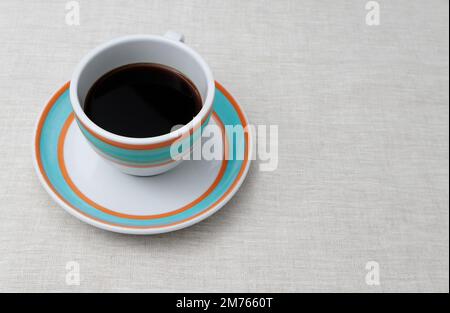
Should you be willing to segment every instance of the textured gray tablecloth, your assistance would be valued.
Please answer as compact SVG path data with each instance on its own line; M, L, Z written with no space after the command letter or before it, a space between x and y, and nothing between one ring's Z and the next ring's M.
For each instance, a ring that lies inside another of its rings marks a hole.
M418 1L380 0L380 26L366 26L366 0L340 1L94 1L80 0L80 26L68 26L65 21L65 1L23 1L1 0L0 5L0 225L0 291L191 291L195 292L282 291L350 291L379 292L449 291L449 54L448 0ZM74 66L87 51L104 41L121 35L139 33L163 34L168 28L184 32L188 43L203 55L213 70L216 79L224 84L242 104L252 124L279 125L279 166L275 172L261 172L255 161L242 188L229 204L212 217L190 228L164 235L139 237L109 233L80 222L57 206L40 185L32 166L31 145L34 125L39 112L50 95L69 79ZM66 264L71 261L79 262L81 279L79 285L66 284ZM379 263L380 285L366 284L366 264L369 260Z

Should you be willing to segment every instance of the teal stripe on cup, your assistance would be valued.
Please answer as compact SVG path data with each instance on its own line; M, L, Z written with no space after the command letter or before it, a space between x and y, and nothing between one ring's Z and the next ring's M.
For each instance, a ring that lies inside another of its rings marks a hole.
M170 146L155 149L143 150L136 150L126 149L114 146L102 141L91 134L84 127L80 122L78 124L83 134L92 145L103 153L111 158L124 162L137 165L162 163L167 161L172 160ZM180 144L183 150L179 151L181 155L189 152L194 143L199 139L204 129L209 122L211 114L210 114L201 126L201 127L194 131L192 135L183 139Z

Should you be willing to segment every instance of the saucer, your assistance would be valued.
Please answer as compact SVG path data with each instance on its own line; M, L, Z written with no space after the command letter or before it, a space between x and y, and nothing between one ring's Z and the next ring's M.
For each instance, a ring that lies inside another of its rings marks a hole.
M39 118L35 133L34 148L34 163L39 178L45 189L58 204L68 212L79 219L96 227L115 232L131 234L154 234L168 232L187 227L199 222L213 214L225 205L240 187L249 169L251 158L251 135L245 131L242 136L236 136L227 125L247 127L248 122L242 109L229 93L216 81L216 90L211 123L218 125L222 135L210 137L216 147L220 147L220 153L230 157L223 157L219 160L186 160L174 169L161 175L149 177L140 177L123 174L96 154L82 134L75 121L69 97L70 81L56 92L45 107ZM232 158L232 153L240 149L244 151L243 158Z

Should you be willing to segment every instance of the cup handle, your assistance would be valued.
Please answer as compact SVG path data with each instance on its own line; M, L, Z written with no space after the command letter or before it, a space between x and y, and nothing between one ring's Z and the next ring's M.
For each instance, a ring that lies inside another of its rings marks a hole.
M184 43L185 42L185 38L183 34L173 31L169 30L164 34L164 38L165 37L172 40L182 42Z

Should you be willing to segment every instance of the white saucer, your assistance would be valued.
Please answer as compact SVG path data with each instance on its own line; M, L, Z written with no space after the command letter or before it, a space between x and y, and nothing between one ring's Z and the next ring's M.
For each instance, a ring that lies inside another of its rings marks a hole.
M150 177L139 177L123 174L99 157L92 149L81 133L75 122L68 94L68 82L51 99L40 116L36 129L34 153L35 166L39 177L44 187L60 206L79 219L97 227L110 231L133 234L154 234L172 231L192 225L208 217L221 208L236 192L244 180L249 168L251 151L251 135L244 131L240 137L231 141L233 135L223 125L241 125L245 128L248 122L240 106L220 84L216 83L216 91L213 116L211 122L221 127L222 136L213 138L221 149L221 155L230 156L219 160L186 160L174 169L161 175ZM244 150L244 157L241 161L231 157L233 151Z

